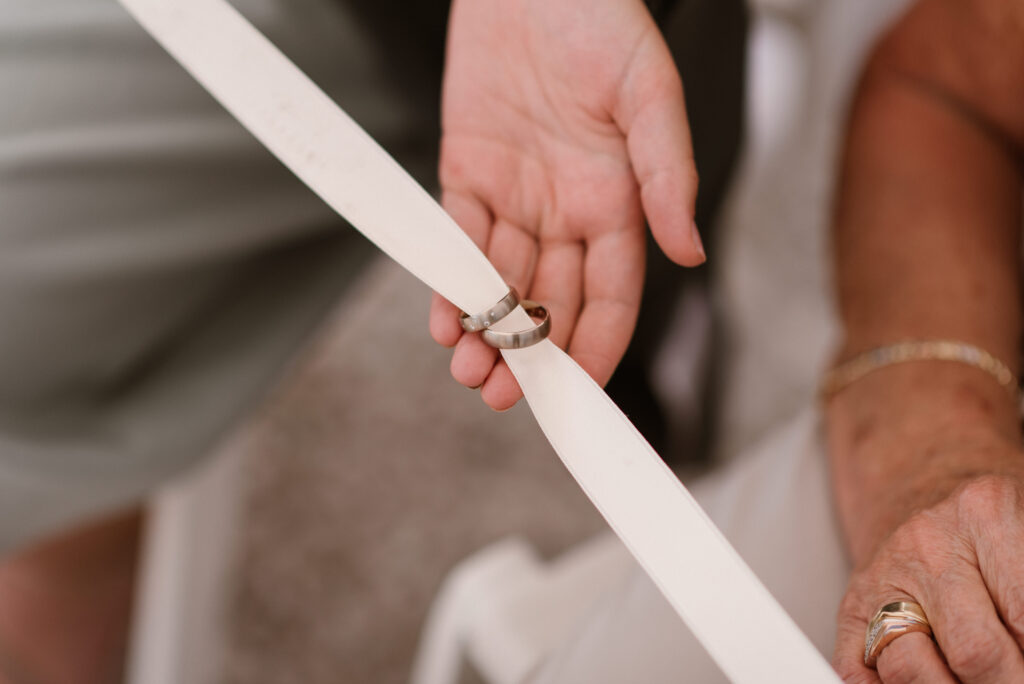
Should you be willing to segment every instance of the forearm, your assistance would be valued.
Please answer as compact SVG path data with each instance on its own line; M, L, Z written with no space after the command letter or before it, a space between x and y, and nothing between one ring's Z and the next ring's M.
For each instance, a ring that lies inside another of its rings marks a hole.
M846 332L841 358L876 346L908 339L958 339L988 350L1018 372L1021 321L1019 287L1021 184L1013 107L993 100L988 87L961 87L957 63L943 57L951 45L941 40L931 47L925 37L957 34L948 17L926 9L906 18L872 59L852 111L835 214L839 305ZM883 537L916 509L940 500L969 475L1019 467L1005 461L1005 444L1020 438L1016 408L1003 388L981 370L946 362L915 362L873 372L833 398L828 407L830 452L837 500L854 561L867 557Z

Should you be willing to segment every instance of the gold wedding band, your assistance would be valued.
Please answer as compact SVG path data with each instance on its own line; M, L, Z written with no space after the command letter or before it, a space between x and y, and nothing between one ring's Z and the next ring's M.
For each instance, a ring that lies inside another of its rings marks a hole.
M932 631L923 609L919 604L911 602L894 602L885 605L878 610L868 625L865 638L864 662L867 667L874 668L881 653L890 643L900 636L913 632L921 632L931 636Z
M460 321L464 330L468 332L477 332L488 328L495 323L505 317L520 304L519 296L515 288L510 287L509 292L491 308L484 312L474 315L470 315L464 312L460 312Z
M534 319L539 319L537 325L529 329L513 332L500 332L489 328L482 331L481 336L485 343L499 349L518 349L534 345L546 338L550 332L551 323L549 314L545 307L535 302L528 300L523 300L521 304L529 316Z

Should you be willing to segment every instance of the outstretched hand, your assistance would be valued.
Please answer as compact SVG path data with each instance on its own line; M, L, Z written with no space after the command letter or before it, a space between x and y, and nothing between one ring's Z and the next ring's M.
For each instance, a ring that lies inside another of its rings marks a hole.
M662 36L642 0L454 0L451 11L443 98L440 176L444 207L485 252L507 282L522 295L546 305L552 316L551 338L601 384L606 384L629 343L638 314L644 274L645 216L660 247L672 261L692 267L706 259L693 218L697 181L680 77ZM430 316L430 330L437 343L455 347L451 368L454 379L470 387L480 387L483 400L495 410L509 409L523 395L506 364L475 334L463 334L455 307L435 293Z

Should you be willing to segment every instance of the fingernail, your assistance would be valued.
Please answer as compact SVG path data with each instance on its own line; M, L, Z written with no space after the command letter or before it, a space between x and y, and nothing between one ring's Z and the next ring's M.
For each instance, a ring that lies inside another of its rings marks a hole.
M691 230L692 240L696 249L697 249L701 256L703 261L707 260L705 251L696 222L694 220L691 224Z

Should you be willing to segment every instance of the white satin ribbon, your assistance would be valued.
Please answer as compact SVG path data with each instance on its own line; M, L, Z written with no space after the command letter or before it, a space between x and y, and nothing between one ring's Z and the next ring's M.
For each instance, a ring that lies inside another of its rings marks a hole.
M733 549L671 471L608 397L575 362L548 340L527 349L502 352L545 435L584 491L731 681L747 684L839 681L829 666ZM385 151L225 0L120 0L130 13L215 97L274 154L327 203L401 265L466 312L485 311L507 293L507 286L488 260L433 199ZM531 324L521 308L499 323L499 329L514 330Z

